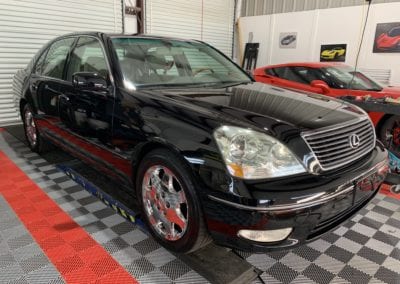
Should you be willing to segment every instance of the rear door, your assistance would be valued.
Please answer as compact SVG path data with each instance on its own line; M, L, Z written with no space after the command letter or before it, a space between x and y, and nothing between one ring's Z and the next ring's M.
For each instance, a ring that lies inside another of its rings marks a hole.
M60 39L54 42L42 53L37 62L34 70L30 78L30 90L33 100L34 107L38 116L39 127L52 127L47 124L55 124L58 120L58 103L60 92L60 88L63 84L63 80L67 58L76 38L71 37Z

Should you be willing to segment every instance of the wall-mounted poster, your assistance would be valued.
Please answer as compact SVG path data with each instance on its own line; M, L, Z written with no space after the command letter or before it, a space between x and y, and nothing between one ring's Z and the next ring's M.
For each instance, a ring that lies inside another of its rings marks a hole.
M347 44L332 44L328 45L321 45L320 57L320 61L323 62L327 61L336 62L344 62L345 60Z
M297 38L297 32L288 32L284 33L280 33L279 38L279 47L282 48L296 48Z
M373 50L374 53L389 52L400 52L400 22L393 22L391 23L381 23L377 24L376 29Z

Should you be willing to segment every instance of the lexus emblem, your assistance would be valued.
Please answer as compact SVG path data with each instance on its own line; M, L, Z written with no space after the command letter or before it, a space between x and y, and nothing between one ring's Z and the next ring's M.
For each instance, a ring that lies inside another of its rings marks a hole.
M360 144L360 139L358 135L357 134L353 134L349 136L349 143L351 148L354 149L358 148Z

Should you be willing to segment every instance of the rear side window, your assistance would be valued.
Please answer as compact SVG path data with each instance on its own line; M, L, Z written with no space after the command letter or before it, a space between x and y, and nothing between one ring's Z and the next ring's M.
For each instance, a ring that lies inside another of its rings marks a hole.
M273 68L268 68L264 69L265 74L268 75L276 77L279 77L276 73Z
M280 67L271 69L273 71L274 75L275 76L280 78L284 78L284 74L286 69L285 67Z
M42 74L43 68L43 63L47 53L47 48L40 56L36 63L34 71L35 74Z
M291 81L300 83L304 84L308 84L309 82L303 76L303 74L299 73L300 70L296 70L295 68L289 67L277 67L279 68L274 68L274 72L275 72L277 77ZM305 72L308 70L305 70L304 68L300 67L301 70L302 68L304 73Z
M55 78L62 79L64 67L66 62L67 57L75 38L66 38L57 41L53 43L50 47L48 51L45 59L39 71L44 76Z
M96 38L88 37L80 37L77 44L72 53L70 62L67 73L67 79L68 81L72 80L72 75L77 72L92 72L97 73L107 79L108 70L105 56L102 48L100 42Z

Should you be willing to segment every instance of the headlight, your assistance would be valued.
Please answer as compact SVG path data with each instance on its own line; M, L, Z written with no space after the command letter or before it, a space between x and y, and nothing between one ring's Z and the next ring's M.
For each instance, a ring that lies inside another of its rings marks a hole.
M226 165L229 171L233 176L248 179L258 179L278 177L296 174L305 172L305 168L290 151L289 149L277 140L265 134L251 130L238 127L222 126L215 131L214 135Z

